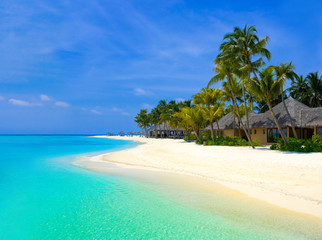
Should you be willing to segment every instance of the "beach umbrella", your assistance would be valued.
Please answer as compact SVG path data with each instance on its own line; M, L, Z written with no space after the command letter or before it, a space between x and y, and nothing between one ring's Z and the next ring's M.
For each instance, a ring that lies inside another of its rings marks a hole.
M122 131L121 130L118 134L118 135L123 136L126 134Z

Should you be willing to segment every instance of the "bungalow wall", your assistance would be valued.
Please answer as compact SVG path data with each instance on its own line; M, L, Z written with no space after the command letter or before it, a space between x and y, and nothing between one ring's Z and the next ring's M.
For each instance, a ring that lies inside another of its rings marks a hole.
M223 136L226 137L234 137L235 136L234 131L233 129L227 129L223 130Z
M262 145L266 145L268 144L267 139L267 129L265 128L252 128L250 131L252 140L257 142Z
M252 128L251 130L250 128L250 133L252 140L257 142L262 145L272 144L267 141L267 128ZM234 137L234 136L239 137L238 129L235 130L235 134L233 130L234 129L226 129L224 130L223 131L223 136ZM247 139L246 134L243 132L245 131L241 131L242 138Z

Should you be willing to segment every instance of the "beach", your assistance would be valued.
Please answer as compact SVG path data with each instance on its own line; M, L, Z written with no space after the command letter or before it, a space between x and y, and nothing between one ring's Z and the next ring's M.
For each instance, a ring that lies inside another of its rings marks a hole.
M140 143L137 147L115 152L107 153L92 157L85 162L81 163L85 168L104 171L103 165L112 163L122 168L131 169L143 169L151 171L161 171L196 177L211 182L222 185L230 189L235 190L252 198L289 210L303 214L307 214L322 219L322 153L294 153L274 151L268 149L268 147L258 147L254 149L246 147L207 146L199 145L181 140L165 139L153 139L141 137L124 137L114 136L107 138L137 141Z

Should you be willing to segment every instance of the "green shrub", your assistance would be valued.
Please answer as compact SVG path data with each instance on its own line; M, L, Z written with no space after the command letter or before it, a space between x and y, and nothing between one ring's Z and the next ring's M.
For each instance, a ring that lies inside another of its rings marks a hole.
M197 144L201 144L203 143L198 140L196 140L195 143Z
M279 150L279 146L276 144L272 144L270 147L271 150Z
M186 141L191 141L196 140L196 138L194 134L190 134L190 135L184 137L183 139Z
M318 135L314 135L313 134L312 139L307 139L305 140L303 139L289 138L289 143L287 144L283 143L285 142L280 142L280 145L274 144L270 147L270 149L275 150L285 151L296 152L307 152L305 153L312 152L322 152L322 142L319 136Z
M322 142L322 139L320 139L320 136L315 134L315 135L312 136L312 141L315 143Z
M209 138L208 140L207 138L208 145L226 146L250 146L249 142L248 141L244 139L240 139L237 137L216 137L214 141L213 141ZM254 144L255 146L259 146L258 142L255 142Z
M208 132L204 132L200 134L200 139L203 140L208 141L206 140L211 140L211 134Z

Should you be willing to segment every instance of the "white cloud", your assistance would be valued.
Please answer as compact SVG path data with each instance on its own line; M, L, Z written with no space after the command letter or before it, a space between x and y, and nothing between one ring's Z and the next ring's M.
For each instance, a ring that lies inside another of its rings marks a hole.
M0 96L0 101L4 100L6 99L2 96Z
M50 101L51 100L47 95L43 94L41 94L40 97L41 101Z
M31 106L31 104L29 102L21 100L11 98L8 102L14 105L21 106Z
M139 96L148 96L153 94L149 91L147 91L141 88L135 88L134 91L134 95Z
M100 112L96 110L92 109L94 110L91 110L91 113L98 115L102 115L102 112Z
M12 98L8 100L8 102L14 105L19 106L42 106L42 104L38 103L31 103L27 101L16 99Z
M123 110L116 107L114 107L113 106L112 111L122 114L121 115L128 116L132 115L131 114L127 112L123 111Z
M55 102L55 105L59 107L67 107L70 105L67 103L62 101L59 101Z

